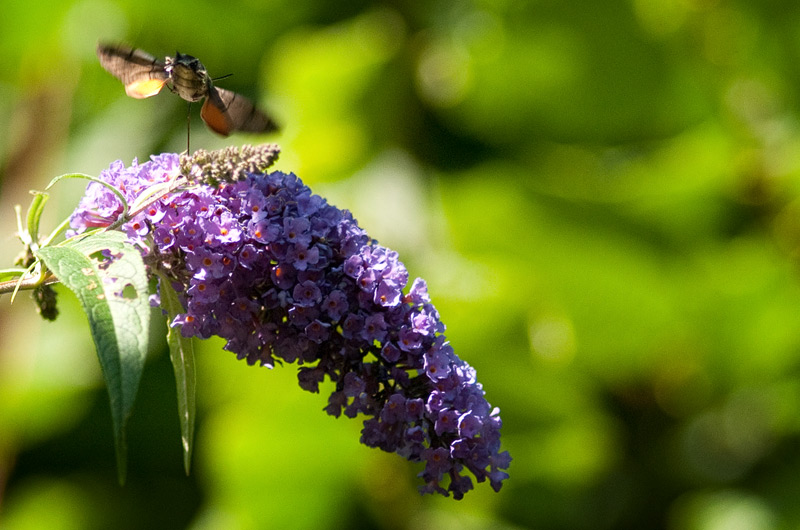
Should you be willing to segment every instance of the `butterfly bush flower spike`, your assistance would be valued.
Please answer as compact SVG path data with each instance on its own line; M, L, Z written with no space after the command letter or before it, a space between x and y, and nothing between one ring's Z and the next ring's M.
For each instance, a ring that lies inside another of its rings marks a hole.
M444 334L445 327L429 297L424 280L415 279L406 292L409 274L396 253L371 239L347 210L339 210L314 193L293 174L265 171L279 154L276 146L230 148L181 157L165 153L129 167L115 161L100 178L122 191L131 204L150 188L174 181L173 192L155 201L121 226L131 241L140 248L149 268L169 277L186 309L170 325L180 327L183 336L205 338L217 335L226 340L225 348L250 364L298 363L300 387L316 393L326 378L334 384L325 411L332 416L364 417L361 442L424 464L422 493L451 494L459 500L477 482L489 481L494 491L501 489L511 457L500 448L500 412L488 403L473 368L456 355ZM71 220L74 232L115 223L124 211L117 198L105 187L93 182Z

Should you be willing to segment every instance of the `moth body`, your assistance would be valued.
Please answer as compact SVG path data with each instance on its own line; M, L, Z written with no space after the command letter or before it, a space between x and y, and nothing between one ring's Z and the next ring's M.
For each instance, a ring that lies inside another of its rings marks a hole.
M165 61L165 70L169 76L168 81L172 86L172 91L186 101L195 102L200 100L207 96L213 84L204 66L197 58L177 52L175 58L167 57Z

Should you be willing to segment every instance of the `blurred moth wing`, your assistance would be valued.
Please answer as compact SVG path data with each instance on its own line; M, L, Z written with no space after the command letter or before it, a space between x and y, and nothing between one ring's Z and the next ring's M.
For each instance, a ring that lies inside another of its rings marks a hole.
M122 46L110 46L100 44L97 49L97 54L102 67L125 84L126 95L139 99L150 97L158 94L170 78L165 69L165 63L141 50Z
M279 128L269 117L262 112L247 98L234 92L221 88L217 88L211 85L201 111L201 116L205 123L214 131L224 136L228 136L232 131L254 132L254 133L275 131Z

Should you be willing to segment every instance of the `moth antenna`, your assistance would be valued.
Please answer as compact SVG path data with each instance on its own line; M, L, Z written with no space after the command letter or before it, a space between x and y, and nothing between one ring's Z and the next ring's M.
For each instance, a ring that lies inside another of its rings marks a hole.
M234 75L231 73L218 77L212 78L212 81L216 81L228 78L228 77L232 77Z

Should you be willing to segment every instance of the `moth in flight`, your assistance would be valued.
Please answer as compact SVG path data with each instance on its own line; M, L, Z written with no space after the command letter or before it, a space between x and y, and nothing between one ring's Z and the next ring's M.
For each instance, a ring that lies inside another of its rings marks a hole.
M140 99L157 95L165 85L171 91L190 103L206 98L201 109L201 117L209 128L219 134L226 136L235 131L258 133L276 131L278 127L274 121L259 109L248 99L241 95L214 85L204 66L197 58L177 52L175 57L167 57L162 61L141 50L119 45L98 44L97 55L104 69L123 82L127 95Z

